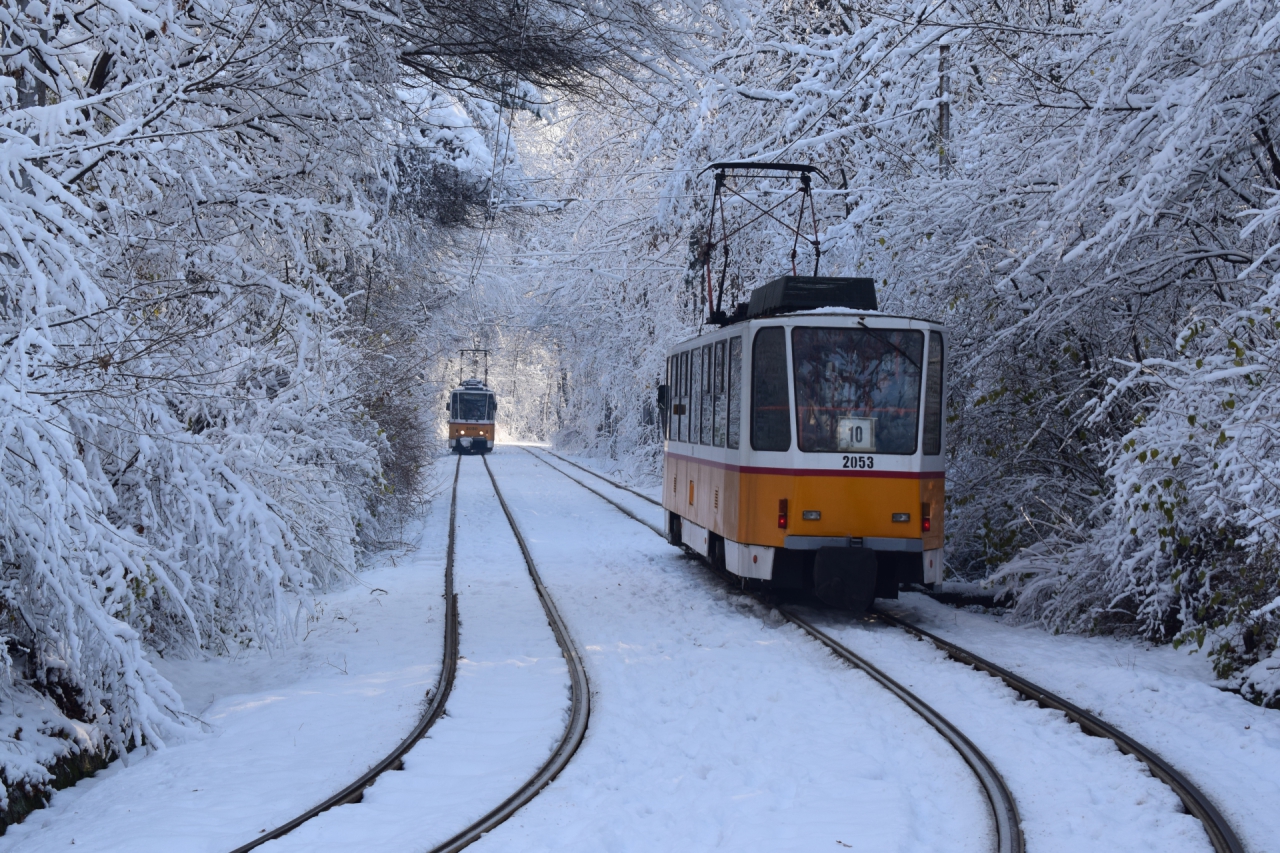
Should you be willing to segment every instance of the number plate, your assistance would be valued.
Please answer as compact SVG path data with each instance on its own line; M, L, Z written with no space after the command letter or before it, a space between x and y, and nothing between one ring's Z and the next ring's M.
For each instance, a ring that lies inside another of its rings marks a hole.
M875 453L875 432L876 418L840 417L837 424L837 449L841 451L850 451Z

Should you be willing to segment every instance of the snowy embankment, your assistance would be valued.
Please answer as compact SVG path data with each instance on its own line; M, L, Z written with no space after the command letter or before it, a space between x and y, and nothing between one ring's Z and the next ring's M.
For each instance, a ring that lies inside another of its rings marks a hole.
M880 602L885 609L1040 684L1110 722L1162 756L1208 795L1234 828L1249 851L1280 850L1280 712L1262 708L1215 687L1211 662L1201 654L1119 638L1050 634L1035 627L1007 625L994 616L941 605L922 595L906 594L897 602ZM933 647L920 643L922 655L933 657ZM846 637L855 650L860 646Z
M48 808L38 811L0 837L0 851L83 850L137 853L224 853L311 806L352 780L403 738L421 712L424 696L436 683L443 641L443 573L448 517L447 499L414 532L417 550L383 557L348 589L320 597L314 618L299 629L299 642L269 654L255 650L233 658L157 662L157 667L180 691L190 712L205 723L206 735L149 755L136 754L54 796Z

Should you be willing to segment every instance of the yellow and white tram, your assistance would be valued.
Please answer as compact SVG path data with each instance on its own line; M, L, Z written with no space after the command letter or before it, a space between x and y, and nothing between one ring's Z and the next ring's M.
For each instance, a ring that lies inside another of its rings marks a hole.
M879 313L872 279L793 276L781 277L753 291L747 309L719 328L671 349L667 361L667 381L658 393L665 433L664 498L668 538L705 556L733 574L781 588L812 588L825 603L864 610L875 596L896 598L900 583L933 583L942 580L944 477L944 416L946 329L930 321Z
M490 451L494 445L496 410L496 399L494 393L480 379L468 379L452 392L446 408L450 415L448 423L449 436L448 440L451 451L457 453L484 454Z

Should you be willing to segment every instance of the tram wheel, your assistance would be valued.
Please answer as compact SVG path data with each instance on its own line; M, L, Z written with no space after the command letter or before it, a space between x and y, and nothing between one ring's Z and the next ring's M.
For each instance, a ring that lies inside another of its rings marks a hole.
M874 600L877 574L877 561L873 551L863 548L824 548L818 550L815 556L813 574L815 595L826 605L861 613L868 609Z

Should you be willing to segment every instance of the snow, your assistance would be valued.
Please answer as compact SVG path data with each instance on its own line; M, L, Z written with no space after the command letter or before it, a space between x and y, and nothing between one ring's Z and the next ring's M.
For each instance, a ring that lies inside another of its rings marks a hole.
M443 641L443 569L449 505L442 501L414 534L419 547L410 553L385 557L384 565L360 575L350 589L320 597L316 619L299 631L300 642L281 651L193 661L156 661L157 667L181 692L189 710L205 724L207 735L144 757L140 753L54 795L49 807L35 812L0 838L0 852L66 850L69 845L96 851L223 853L307 809L344 786L393 748L419 718L425 695L436 683Z
M1173 791L1150 775L1143 764L1119 751L1110 741L1087 735L1063 715L1023 700L1001 681L949 660L942 652L902 631L867 618L837 613L820 613L809 618L841 642L885 670L956 724L995 763L1017 800L1027 848L1040 853L1066 853L1097 849L1169 851L1206 851L1212 849L1199 820L1185 813Z
M989 810L968 768L940 736L862 674L851 670L788 624L761 611L750 598L727 594L700 566L644 528L522 451L502 448L490 461L552 595L585 656L594 697L587 739L565 772L519 814L474 846L477 851L597 851L707 849L749 851L884 850L987 850L990 843ZM629 494L631 505L648 505Z
M585 658L594 702L586 739L568 767L530 804L474 845L477 851L823 850L988 851L991 837L989 809L969 769L943 739L895 699L753 598L729 589L706 568L550 467L562 468L657 525L661 509L547 455L504 445L488 457L552 596ZM67 791L0 840L0 852L86 849L112 851L225 851L318 802L386 753L413 724L439 668L447 501L440 500L418 530L415 551L390 557L350 589L326 596L305 640L279 654L158 664L211 730L206 737L113 767ZM459 487L456 565L462 660L445 715L406 757L403 771L388 772L356 803L331 810L263 850L423 850L446 839L502 801L550 755L566 724L569 697L567 670L479 458L463 458ZM1280 833L1280 719L1213 687L1207 662L1180 652L1111 639L1058 636L1005 624L980 608L953 609L916 594L882 606L1021 673L1117 724L1182 770L1220 806L1251 850L1265 850ZM1106 740L1086 736L1060 714L1018 699L1003 683L945 658L932 646L873 619L828 612L808 615L950 718L993 760L1018 800L1029 851L1073 853L1106 849L1179 853L1210 849L1199 822L1182 812L1174 794Z
M568 671L517 546L479 458L463 458L459 486L454 588L459 592L460 656L458 675L443 717L404 759L405 770L386 774L365 792L362 804L328 811L281 839L262 846L262 851L421 851L444 842L494 808L535 772L554 750L564 730L569 703Z
M1236 695L1215 688L1211 663L1202 655L1120 638L1049 634L1039 628L1005 625L997 616L939 605L922 595L905 594L899 602L881 602L885 609L1038 683L1113 724L1162 756L1200 788L1227 818L1249 851L1274 850L1280 831L1280 713L1253 705Z
M0 742L5 746L0 758L5 782L12 787L20 782L33 786L49 783L54 777L49 769L56 761L85 752L101 754L104 749L103 738L97 727L69 719L49 697L20 681L7 684L0 682ZM9 805L7 791L0 784L0 809Z

